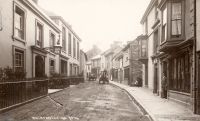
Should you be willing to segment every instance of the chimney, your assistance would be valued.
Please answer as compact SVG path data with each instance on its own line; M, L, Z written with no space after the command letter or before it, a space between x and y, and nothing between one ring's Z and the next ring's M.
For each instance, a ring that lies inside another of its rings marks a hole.
M38 0L33 0L34 3L38 4Z

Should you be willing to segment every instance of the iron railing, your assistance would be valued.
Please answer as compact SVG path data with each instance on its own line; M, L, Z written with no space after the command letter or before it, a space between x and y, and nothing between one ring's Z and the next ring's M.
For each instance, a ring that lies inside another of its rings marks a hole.
M35 80L33 81L28 81L10 82L6 82L0 83L0 109L1 109L12 106L17 104L22 103L27 101L38 97L47 95L48 91L48 80Z

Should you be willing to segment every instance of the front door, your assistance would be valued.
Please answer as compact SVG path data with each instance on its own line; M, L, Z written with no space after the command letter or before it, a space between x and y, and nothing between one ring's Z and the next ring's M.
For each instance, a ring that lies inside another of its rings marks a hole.
M42 56L37 55L35 58L35 77L40 78L45 76L45 64L44 60Z
M158 67L156 63L154 66L154 86L153 93L157 93L158 89Z

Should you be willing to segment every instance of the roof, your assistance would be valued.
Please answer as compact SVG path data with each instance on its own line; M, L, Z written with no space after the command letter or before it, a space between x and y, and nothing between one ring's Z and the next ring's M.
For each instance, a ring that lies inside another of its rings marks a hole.
M49 25L55 30L58 32L62 32L61 31L54 21L52 21L50 17L44 12L43 11L36 3L31 0L20 0L20 2L23 2L21 3L28 5L26 6L31 7L29 8L37 14L35 15L38 15L40 17Z
M92 58L90 59L92 60L101 59L101 55L97 55Z
M157 0L151 0L144 14L143 15L143 16L140 22L142 25L144 23L148 15L152 9Z
M72 28L71 25L70 25L64 20L62 16L50 16L51 19L58 19L63 22L64 25L74 34L79 41L83 41L82 40L75 32Z

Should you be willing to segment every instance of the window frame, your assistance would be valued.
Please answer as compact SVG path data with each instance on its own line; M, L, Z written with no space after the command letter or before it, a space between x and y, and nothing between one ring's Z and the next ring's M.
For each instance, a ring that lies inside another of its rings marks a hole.
M76 52L77 54L76 49L76 39L77 38L73 37L73 58L76 58Z
M50 75L53 73L55 73L55 61L56 63L55 59L51 58L49 60L49 71ZM54 64L53 71L51 71L51 61L54 61Z
M170 35L170 39L175 39L179 38L183 39L185 34L184 31L185 33L185 16L184 18L185 12L185 0L171 0L170 3L169 7L170 9L169 13L170 11L169 22L170 20L169 25ZM175 3L179 3L180 1L181 5L181 34L179 36L175 35L172 35L172 4Z
M35 46L41 48L45 47L44 46L44 24L43 24L39 21L36 19L35 22ZM41 42L41 46L37 45L37 39L38 33L37 35L38 25L40 25L42 29L42 35L41 40L42 38Z
M50 51L53 52L54 52L54 48L56 40L56 34L50 30L49 33L49 43ZM51 47L51 35L54 35L53 45Z
M26 49L18 47L13 45L13 68L15 72L16 70L16 50L19 51L21 51L23 54L23 69L25 73L26 71Z
M17 3L14 1L13 4L13 39L16 40L17 40L24 43L25 45L26 41L26 20L27 16L26 18L27 14L27 11ZM15 23L16 19L16 13L17 15L16 11L16 7L17 8L21 11L23 12L23 38L18 37L15 33L16 30L15 29L16 21Z
M72 35L69 31L68 33L68 55L71 56L72 54Z
M66 41L66 29L63 25L62 28L62 48L66 53L67 49L66 44L67 46ZM64 35L63 34L63 30L65 30Z

